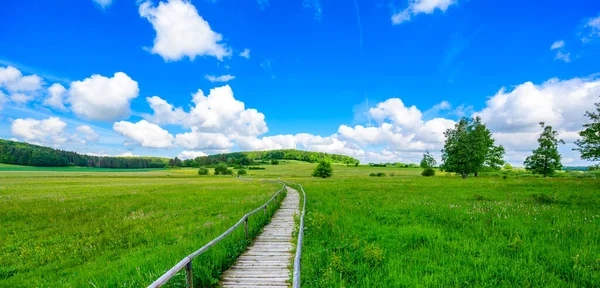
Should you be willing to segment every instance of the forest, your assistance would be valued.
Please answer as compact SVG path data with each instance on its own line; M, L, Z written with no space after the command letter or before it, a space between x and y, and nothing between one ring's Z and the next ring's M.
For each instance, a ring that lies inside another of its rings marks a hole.
M285 150L256 151L248 152L238 152L210 155L187 160L181 162L181 165L173 165L176 166L190 167L211 166L224 162L230 165L240 165L245 166L266 163L271 160L295 160L312 163L315 163L323 160L334 163L352 164L359 163L359 160L348 156L336 154L332 154L320 152L313 152L291 149ZM179 163L177 159L174 163Z
M31 166L52 167L76 166L83 167L110 168L130 169L149 168L166 168L168 159L154 157L118 157L96 156L88 155L41 146L31 144L0 139L0 163Z

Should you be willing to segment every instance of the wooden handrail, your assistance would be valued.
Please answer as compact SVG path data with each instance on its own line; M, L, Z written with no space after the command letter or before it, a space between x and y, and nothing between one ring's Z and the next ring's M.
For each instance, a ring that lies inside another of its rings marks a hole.
M283 185L283 188L277 191L267 202L256 209L246 214L235 224L222 234L201 248L187 256L165 273L158 279L148 286L148 288L153 288L162 286L178 272L185 268L186 274L186 287L193 287L193 281L192 260L220 241L231 233L243 222L245 225L245 234L248 239L248 217L256 213L262 209L266 209L267 205L275 199L276 199L278 195L286 189L286 185L284 183L276 182Z

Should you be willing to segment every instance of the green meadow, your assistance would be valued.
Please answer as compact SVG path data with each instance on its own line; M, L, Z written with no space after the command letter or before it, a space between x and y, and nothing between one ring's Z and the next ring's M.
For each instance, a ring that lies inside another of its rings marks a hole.
M316 164L282 160L280 165L265 165L265 170L248 170L250 179L280 179L302 184L307 194L307 205L301 279L303 287L462 287L466 286L509 287L600 287L600 179L594 175L578 173L563 173L551 178L532 177L522 172L493 173L464 179L452 174L440 173L433 177L422 177L420 169L406 168L333 165L334 177L324 179L309 177ZM198 176L195 168L126 172L92 171L0 171L0 250L0 286L107 287L137 287L149 284L181 259L223 232L244 214L262 204L279 189L279 185L257 181L242 181L230 176ZM216 286L221 273L248 244L240 228L232 238L220 243L194 262L195 283L199 287ZM253 235L257 234L267 219L259 215L250 221ZM169 286L183 287L183 276L178 274ZM385 173L385 177L370 177L370 173Z

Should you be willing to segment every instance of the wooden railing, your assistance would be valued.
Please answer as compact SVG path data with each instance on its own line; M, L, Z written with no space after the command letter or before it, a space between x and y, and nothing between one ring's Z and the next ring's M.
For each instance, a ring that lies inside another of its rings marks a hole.
M243 223L246 237L247 238L249 237L248 230L248 218L262 209L266 217L266 212L268 204L279 199L276 198L286 189L286 185L280 182L276 182L283 185L283 188L277 191L267 202L256 209L246 214L235 224L222 234L201 248L184 258L150 285L147 287L150 288L159 287L163 285L177 273L185 268L186 276L186 287L193 287L193 279L192 260L203 253L217 243L227 236Z
M297 241L296 252L294 260L293 275L293 283L292 288L300 288L301 284L301 257L303 241L304 229L304 221L306 205L306 194L301 184L290 183L296 185L300 188L303 195L302 214L301 212L300 223L298 233L298 237Z

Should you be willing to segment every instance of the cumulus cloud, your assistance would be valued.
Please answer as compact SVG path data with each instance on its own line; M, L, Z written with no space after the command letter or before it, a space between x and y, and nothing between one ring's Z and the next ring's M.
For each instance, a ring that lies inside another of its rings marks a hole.
M400 24L407 21L411 20L411 17L421 13L428 14L432 14L435 10L439 10L445 12L448 8L450 6L456 3L456 0L409 0L409 7L399 12L393 14L391 19L393 24Z
M112 4L112 0L92 0L96 3L101 7L104 9L111 5Z
M152 100L151 107L154 111L153 115L147 115L146 118L151 121L157 121L157 123L179 124L187 128L191 128L194 132L217 133L228 135L253 136L263 134L268 131L264 115L255 109L246 109L244 103L234 98L233 92L229 85L224 86L211 89L208 96L205 96L203 91L199 90L194 94L192 99L193 105L189 112L185 112L180 108L174 108L172 105L165 102L159 101L160 98Z
M211 82L227 82L231 80L235 79L235 76L229 75L213 76L215 75L206 75L205 78L206 79Z
M68 94L67 103L69 103L73 112L79 117L91 120L108 121L112 121L129 116L130 112L130 101L138 96L139 90L137 82L133 80L126 74L122 72L116 72L113 77L109 78L96 74L81 81L72 82Z
M64 143L67 139L65 133L66 123L57 117L50 117L43 120L39 120L30 118L22 119L20 118L13 121L11 127L12 135L32 144L56 146Z
M133 154L135 153L129 152L126 152L116 155L118 157L138 157L140 156Z
M42 87L43 82L41 78L35 74L26 76L23 75L20 70L11 66L0 67L0 91L5 91L13 102L22 104L30 101L34 99L38 92Z
M182 151L177 157L184 160L189 159L194 159L198 157L207 156L207 154L201 151Z
M249 59L250 57L250 49L245 49L237 55L241 56L239 57L245 57L243 58Z
M7 102L7 98L5 94L1 91L0 92L0 110L2 110L4 104Z
M216 150L227 149L232 147L234 145L230 142L229 138L222 134L216 133L209 133L197 132L193 131L188 133L177 134L175 140L176 145L190 149L197 149Z
M98 136L94 130L90 126L86 125L81 125L76 127L76 131L78 132L78 139L82 139L80 141L84 144L97 141L99 137Z
M146 120L142 120L136 123L132 123L127 121L122 121L114 123L113 128L115 131L131 140L134 143L143 147L158 148L168 148L173 146L173 136L166 130L155 124L147 122Z
M48 97L44 100L43 104L50 107L63 111L66 111L67 109L64 104L64 100L67 89L63 86L60 84L56 83L54 84L48 88Z
M139 7L139 12L140 16L147 19L152 25L156 33L156 37L154 41L154 46L149 50L154 54L158 54L166 61L177 61L187 56L190 60L194 60L196 56L213 56L220 60L231 55L231 51L225 44L221 43L222 39L222 35L211 30L209 23L202 18L193 4L187 0L168 0L168 2L160 2L156 8L150 1L143 1Z

